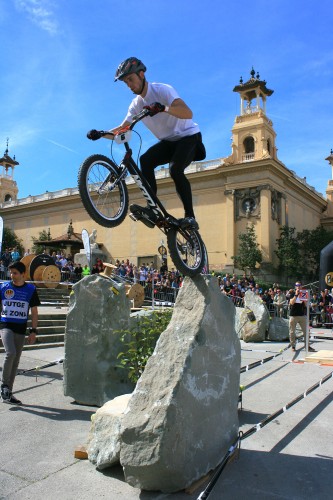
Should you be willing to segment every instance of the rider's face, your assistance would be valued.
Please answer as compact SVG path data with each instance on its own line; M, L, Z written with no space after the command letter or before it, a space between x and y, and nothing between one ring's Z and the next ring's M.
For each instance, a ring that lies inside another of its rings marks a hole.
M141 77L141 72L139 75L135 73L126 76L121 80L125 82L125 83L131 90L134 94L140 95L142 92L142 85L144 77L145 76Z

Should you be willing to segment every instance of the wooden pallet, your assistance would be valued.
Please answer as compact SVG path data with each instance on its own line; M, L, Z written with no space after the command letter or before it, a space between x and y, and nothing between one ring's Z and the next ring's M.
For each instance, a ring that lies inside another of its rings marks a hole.
M329 365L333 365L333 351L329 350L320 350L320 351L313 353L309 354L305 357L305 361L307 362L324 364Z

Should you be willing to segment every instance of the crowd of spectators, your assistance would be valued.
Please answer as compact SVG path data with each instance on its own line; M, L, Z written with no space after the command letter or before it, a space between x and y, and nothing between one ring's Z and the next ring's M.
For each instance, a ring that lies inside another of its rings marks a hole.
M252 274L239 276L235 274L226 273L217 277L220 290L233 301L236 306L243 306L245 291L250 290L261 298L272 315L284 318L288 318L289 300L291 290L283 290L278 283L273 283L271 287L263 287L257 282ZM153 289L155 294L167 294L173 292L174 299L178 289L182 286L183 278L177 269L173 268L169 269L165 261L158 270L152 261L137 266L128 259L119 260L118 258L115 262L116 267L113 273L123 280L141 284L150 295ZM73 256L60 251L50 253L61 274L61 281L75 283L83 277L92 274L104 272L104 266L101 259L97 259L90 270L89 265L74 264ZM326 289L320 292L311 293L310 300L310 319L313 325L333 324L333 290ZM30 254L29 248L22 256L17 247L7 248L2 252L0 262L0 279L9 279L8 268L9 264L18 260Z
M272 316L276 316L282 318L287 318L289 311L289 304L291 289L284 289L277 283L273 283L272 287L265 288L255 282L253 275L247 276L244 274L241 278L235 274L229 274L227 273L223 276L218 276L219 285L221 292L231 298L236 306L243 306L245 292L249 290L258 295L265 304ZM325 289L319 293L310 291L309 310L310 316L310 320L313 326L329 325L333 327L333 290Z
M154 288L157 292L155 293L169 291L169 289L178 289L182 286L183 278L179 272L179 271L174 268L168 269L168 266L164 262L158 270L152 261L149 265L149 262L140 264L142 265L137 266L129 261L129 259L120 261L118 258L115 263L117 267L115 270L115 274L122 278L127 279L140 284L144 287Z

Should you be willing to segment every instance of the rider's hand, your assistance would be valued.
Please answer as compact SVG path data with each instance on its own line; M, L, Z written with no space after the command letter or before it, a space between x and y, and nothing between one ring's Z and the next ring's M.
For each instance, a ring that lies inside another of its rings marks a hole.
M87 134L87 138L94 141L99 139L104 135L101 132L94 129L91 129Z
M162 104L158 102L155 102L148 106L144 106L143 109L145 109L149 110L149 116L153 116L157 114L158 113L162 112L165 110L165 106Z

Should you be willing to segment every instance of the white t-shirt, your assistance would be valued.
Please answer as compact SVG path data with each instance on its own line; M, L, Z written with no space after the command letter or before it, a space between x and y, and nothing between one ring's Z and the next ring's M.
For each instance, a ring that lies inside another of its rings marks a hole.
M142 120L147 127L158 139L163 140L176 141L183 137L190 136L200 132L199 126L191 119L180 119L172 116L167 113L161 112L152 117L146 117ZM157 102L169 107L175 99L179 98L177 91L171 86L167 84L157 83L152 83L148 82L148 88L146 96L143 98L140 96L135 97L129 107L125 120L131 123L133 116L141 112L144 106Z

